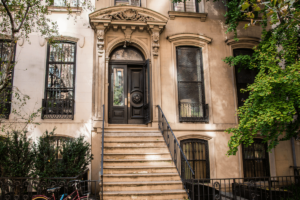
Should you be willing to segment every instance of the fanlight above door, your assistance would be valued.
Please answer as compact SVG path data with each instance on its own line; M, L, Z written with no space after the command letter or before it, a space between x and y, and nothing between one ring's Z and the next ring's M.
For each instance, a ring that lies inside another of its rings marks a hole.
M124 60L137 61L144 61L144 59L140 53L135 49L127 47L128 48L121 48L114 51L111 56L111 61L120 61Z

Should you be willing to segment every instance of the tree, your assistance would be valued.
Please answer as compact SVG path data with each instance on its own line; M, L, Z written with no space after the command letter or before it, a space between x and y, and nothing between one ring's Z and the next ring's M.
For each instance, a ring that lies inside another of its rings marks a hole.
M232 135L228 143L229 149L227 155L235 155L238 150L238 146L242 144L248 146L254 142L253 138L259 136L264 137L264 142L268 144L268 150L270 150L278 144L280 140L288 140L299 135L300 119L299 115L300 107L300 70L299 55L300 41L299 37L300 7L299 1L291 0L273 0L269 1L255 0L232 0L227 3L228 11L225 15L228 28L226 32L234 32L237 41L237 29L239 22L246 19L250 22L244 26L245 29L250 28L255 25L262 25L261 41L259 45L254 48L254 54L251 56L226 57L223 61L231 66L240 64L244 67L252 69L256 69L258 73L253 84L241 90L249 93L249 97L245 100L244 105L237 109L237 113L239 120L237 127L230 128L225 131ZM175 2L182 2L182 0L172 0Z
M48 37L50 38L59 34L58 30L58 26L56 22L52 21L47 17L48 13L48 6L52 6L55 0L1 0L0 7L0 16L1 20L0 23L0 35L7 39L6 47L7 51L6 59L0 60L0 94L11 82L11 72L14 66L13 60L14 58L14 48L16 43L19 38L24 38L28 40L31 33L36 32L41 34L41 36ZM77 0L73 0L69 1L65 0L63 1L68 12L68 17L72 16L71 7L74 6L81 7L86 10L94 10L91 0ZM75 17L76 20L76 14Z

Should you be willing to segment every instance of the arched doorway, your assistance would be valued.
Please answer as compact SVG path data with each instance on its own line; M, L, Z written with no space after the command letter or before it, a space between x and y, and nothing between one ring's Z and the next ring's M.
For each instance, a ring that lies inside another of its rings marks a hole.
M118 47L110 54L109 73L109 93L108 97L109 107L109 123L114 124L145 124L149 123L151 118L150 113L150 84L149 65L149 61L145 59L143 54L137 49L133 47Z

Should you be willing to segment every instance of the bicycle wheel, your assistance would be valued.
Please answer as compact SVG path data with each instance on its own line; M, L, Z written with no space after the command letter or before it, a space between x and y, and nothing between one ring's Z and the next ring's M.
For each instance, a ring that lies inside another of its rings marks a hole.
M47 200L50 199L45 196L39 196L37 197L33 197L32 200Z

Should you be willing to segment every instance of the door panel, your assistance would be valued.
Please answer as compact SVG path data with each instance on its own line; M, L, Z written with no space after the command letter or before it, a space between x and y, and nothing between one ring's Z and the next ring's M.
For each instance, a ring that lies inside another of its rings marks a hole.
M149 60L146 60L146 61L143 67L144 79L144 114L144 124L147 124L151 122L151 94L150 96L151 92L150 83L151 83L150 78L150 65Z
M128 103L128 124L141 124L143 123L144 115L143 107L144 85L144 79L143 68L141 67L128 67L128 98L129 96Z
M126 124L127 122L127 66L125 65L111 65L110 70L110 85L109 89L110 93L109 98L109 123Z

